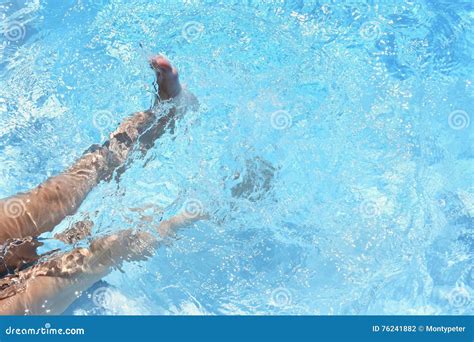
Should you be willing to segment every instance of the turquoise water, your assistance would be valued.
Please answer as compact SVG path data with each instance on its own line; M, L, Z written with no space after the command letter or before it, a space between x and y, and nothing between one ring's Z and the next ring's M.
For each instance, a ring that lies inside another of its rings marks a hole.
M346 1L162 1L114 0L24 1L0 1L3 29L0 66L0 198L29 189L72 163L93 143L103 142L121 120L132 113L149 107L153 96L153 76L146 59L157 51L166 54L179 69L182 81L200 99L200 110L186 115L173 134L165 135L146 156L136 155L119 182L102 183L87 198L77 214L56 228L57 233L72 223L89 216L95 223L95 235L136 227L147 229L187 207L209 212L212 218L180 232L178 239L145 262L125 265L82 296L71 311L77 314L473 314L474 185L473 111L473 10L471 1ZM57 246L51 239L44 249Z

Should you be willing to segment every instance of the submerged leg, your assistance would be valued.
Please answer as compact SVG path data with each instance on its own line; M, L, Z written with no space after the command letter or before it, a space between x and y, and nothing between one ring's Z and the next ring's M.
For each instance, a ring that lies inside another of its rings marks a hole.
M146 260L160 245L158 239L152 234L142 231L125 230L114 234L99 238L93 241L89 248L77 248L69 252L51 256L49 260L38 264L13 276L8 277L0 281L0 315L47 314L61 314L77 297L79 293L86 290L115 268L120 268L124 261ZM180 214L167 221L162 222L158 230L162 239L173 235L177 230L206 217L190 217Z
M167 126L172 124L177 117L191 106L195 106L195 98L180 86L177 72L163 56L153 58L150 62L155 72L160 89L159 100L151 110L136 113L127 119L110 135L110 139L102 146L98 146L90 149L71 167L62 173L47 180L33 190L0 200L0 243L12 238L35 237L46 231L50 231L67 216L75 213L87 195L100 181L109 179L113 172L125 162L128 156L139 142L144 149L151 147L154 141L164 133ZM163 101L166 101L165 113L157 118L157 112Z

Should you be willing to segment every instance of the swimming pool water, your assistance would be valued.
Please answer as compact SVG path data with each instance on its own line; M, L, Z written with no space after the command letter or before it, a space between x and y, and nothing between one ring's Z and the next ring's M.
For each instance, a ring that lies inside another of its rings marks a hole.
M473 314L474 158L472 113L473 103L473 10L471 1L281 1L186 1L104 0L30 1L0 1L3 29L0 57L0 198L29 189L72 163L93 143L103 142L120 121L133 112L150 107L153 77L146 59L157 51L166 54L179 69L182 81L200 100L200 110L186 115L172 134L165 135L145 157L136 154L119 182L102 183L88 197L78 212L56 228L55 233L88 216L94 221L96 235L131 227L153 230L153 225L185 208L209 212L212 218L180 232L178 239L145 262L125 265L83 296L72 311L77 314ZM55 246L54 240L47 240L45 249Z

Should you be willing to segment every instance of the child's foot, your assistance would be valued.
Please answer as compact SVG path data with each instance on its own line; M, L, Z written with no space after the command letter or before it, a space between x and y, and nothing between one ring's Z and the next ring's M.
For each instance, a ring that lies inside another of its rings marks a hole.
M150 65L155 72L157 81L159 88L159 96L160 100L166 100L177 97L181 92L182 89L179 80L178 72L163 55L158 55L151 58L150 61Z

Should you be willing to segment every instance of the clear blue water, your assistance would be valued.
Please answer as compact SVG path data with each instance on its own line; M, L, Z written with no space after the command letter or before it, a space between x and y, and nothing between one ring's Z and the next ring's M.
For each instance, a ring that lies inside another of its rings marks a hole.
M91 289L72 311L80 314L473 314L474 187L473 106L473 11L471 1L344 1L190 1L88 0L0 1L2 22L21 21L20 31L3 30L0 72L0 198L31 188L72 163L90 144L101 142L122 118L151 105L153 76L145 61L151 53L164 52L179 68L182 79L200 100L200 111L187 114L174 133L166 135L145 157L137 156L119 182L100 184L88 197L77 214L56 228L55 233L88 215L95 221L95 234L136 227L152 230L163 215L148 208L141 216L134 208L159 207L168 218L192 200L212 215L212 219L180 232L179 238L147 261L128 265L104 279L107 300L96 300Z

